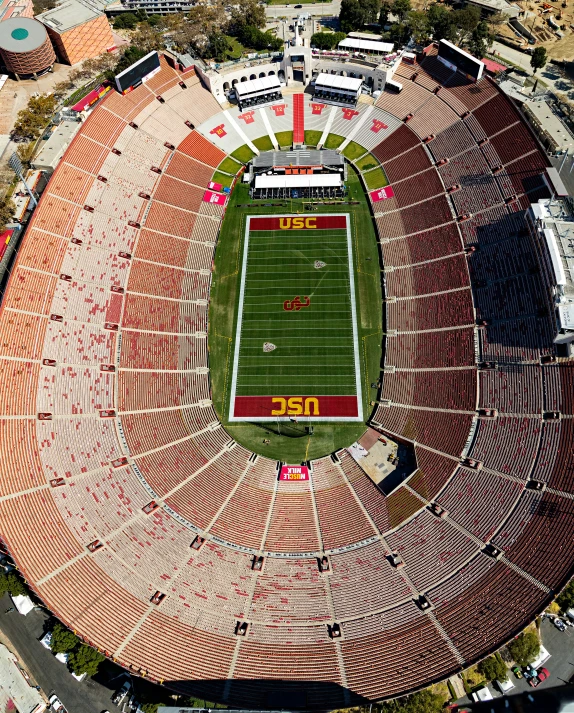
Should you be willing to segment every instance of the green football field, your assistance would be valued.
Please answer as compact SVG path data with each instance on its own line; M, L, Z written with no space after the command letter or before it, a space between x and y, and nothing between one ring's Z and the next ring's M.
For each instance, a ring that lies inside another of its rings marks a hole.
M320 421L345 421L362 420L361 380L350 216L346 214L314 214L305 216L277 215L271 217L247 216L241 268L239 306L234 348L229 421L305 420Z

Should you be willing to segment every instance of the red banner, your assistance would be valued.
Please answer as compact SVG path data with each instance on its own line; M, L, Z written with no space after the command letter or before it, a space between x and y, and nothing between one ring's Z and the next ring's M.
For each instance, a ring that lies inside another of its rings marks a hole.
M373 202L377 202L391 198L395 195L393 190L391 186L388 186L383 188L375 190L370 193L370 197Z
M226 196L220 194L214 193L208 190L204 192L203 200L204 202L213 203L220 205L224 205L226 201Z
M286 465L281 467L279 479L281 481L309 481L309 471L307 466L290 466Z
M306 396L295 397L291 396L278 397L272 396L236 396L233 417L238 418L279 418L296 420L300 418L312 419L329 417L346 418L356 418L358 414L358 404L356 396L320 396L316 397Z
M213 191L220 192L221 192L222 188L223 188L222 184L218 183L215 183L210 181L208 184L208 188Z
M347 220L345 215L321 215L317 216L296 216L274 217L252 217L250 221L250 231L294 230L331 229L346 229L347 225Z

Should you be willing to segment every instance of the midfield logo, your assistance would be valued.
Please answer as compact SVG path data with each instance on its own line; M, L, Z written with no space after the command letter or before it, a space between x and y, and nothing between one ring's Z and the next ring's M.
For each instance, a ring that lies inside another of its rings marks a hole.
M288 300L284 301L283 306L284 311L298 311L302 308L310 307L310 298L307 296L304 297L304 301L302 303L300 296L296 296L293 300Z

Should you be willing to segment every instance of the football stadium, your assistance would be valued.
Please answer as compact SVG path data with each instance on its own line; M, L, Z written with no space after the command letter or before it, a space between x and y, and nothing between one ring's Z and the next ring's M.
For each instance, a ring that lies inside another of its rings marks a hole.
M313 91L283 92L273 79L245 78L238 103L224 109L198 69L185 69L164 55L147 62L143 80L136 67L90 112L53 173L19 248L0 311L1 403L0 537L35 597L81 638L130 672L181 693L244 708L328 709L391 698L437 683L485 658L525 628L563 589L574 569L574 381L571 256L572 201L515 104L453 49L431 45L418 57L395 55L387 84L372 101L359 101L356 83L320 74Z

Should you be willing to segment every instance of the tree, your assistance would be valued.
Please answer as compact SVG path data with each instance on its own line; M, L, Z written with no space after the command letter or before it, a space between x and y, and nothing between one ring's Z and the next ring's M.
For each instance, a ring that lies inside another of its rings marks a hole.
M236 6L233 7L231 14L231 24L236 28L247 25L255 27L259 29L265 27L266 19L265 8L256 0L238 0Z
M115 75L126 69L147 54L147 52L141 48L131 45L124 51L124 52L115 69Z
M563 591L557 598L556 601L560 607L563 614L570 608L574 608L574 578L568 584Z
M113 20L113 25L115 29L133 29L138 22L138 20L135 14L130 12L126 12L119 15Z
M453 21L457 29L458 39L458 44L463 46L467 44L473 31L477 28L481 20L479 8L472 6L468 6L463 9L451 12Z
M502 659L496 656L491 656L478 663L478 670L487 680L492 681L497 680L504 681L507 677L507 669Z
M410 0L394 0L392 8L392 12L397 16L401 22L404 21L408 13L411 9L411 4Z
M436 3L429 8L427 15L427 19L434 42L443 39L453 40L456 30L453 20L453 13L443 5Z
M429 27L426 13L417 11L410 11L407 16L406 23L408 25L411 35L417 44L425 44L429 35Z
M208 37L208 52L209 58L215 59L217 62L221 62L225 61L228 52L230 48L229 43L225 35L215 32Z
M47 11L56 7L56 0L33 0L33 11L34 15L37 15Z
M0 200L0 232L3 232L6 228L7 223L11 222L13 218L16 209L14 204L11 199L5 198ZM2 591L8 591L7 588ZM2 586L0 583L0 587Z
M445 701L441 696L432 692L430 688L424 690L404 698L387 702L382 704L379 709L379 713L441 713Z
M338 43L344 39L346 35L342 32L319 32L313 34L311 38L311 44L321 50L328 50L332 49L338 45Z
M67 653L73 651L78 645L80 640L76 635L60 623L58 621L55 625L52 631L52 635L50 645L51 650L54 654L61 653Z
M479 59L483 58L487 52L493 39L490 33L489 25L485 21L481 21L472 33L468 45L470 52Z
M389 15L391 11L391 4L385 0L381 5L380 9L379 18L379 24L383 27L388 24Z
M377 22L379 14L381 4L381 0L362 0L361 4L363 11L364 15L363 20L363 24L369 24Z
M547 61L547 51L545 47L539 46L534 49L531 59L530 63L533 68L535 75L538 69L542 69L545 65Z
M105 660L105 656L86 644L82 644L79 648L71 653L68 662L69 667L76 675L80 675L86 673L90 676L94 676L97 672L100 664Z
M157 30L146 23L141 23L132 35L132 44L142 50L146 54L154 50L159 50L165 47L165 43L162 33Z
M518 665L525 666L532 661L538 656L540 649L540 643L536 634L532 632L527 632L521 634L509 643L507 648L513 659Z
M36 139L47 124L49 119L55 111L57 103L54 94L41 94L30 97L27 107L19 112L12 133L12 138L17 141Z
M396 50L397 49L408 41L410 33L409 28L406 23L396 23L391 26L389 33L390 39L394 44Z
M365 15L361 3L357 0L342 0L340 8L339 20L341 32L342 31L346 33L356 30L361 29L365 23L364 20Z
M18 596L27 594L26 588L16 573L12 571L13 572L0 572L0 595L7 592L12 596ZM0 208L0 223L4 223L9 222L12 218L15 208L11 200L5 198L2 204L4 208Z

